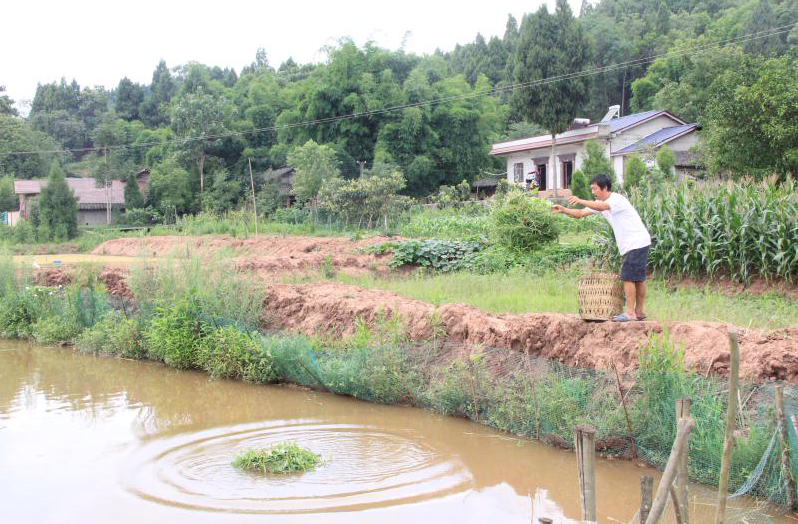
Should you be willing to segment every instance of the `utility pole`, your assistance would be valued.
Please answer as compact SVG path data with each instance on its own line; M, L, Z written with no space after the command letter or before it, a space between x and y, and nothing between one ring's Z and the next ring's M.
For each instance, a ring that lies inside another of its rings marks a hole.
M105 183L106 201L107 205L106 214L106 219L107 225L110 225L111 217L111 200L109 186L108 181L109 175L107 155L107 146L104 150L105 166L105 174L104 179Z
M251 162L251 157L248 157L248 164L249 172L251 180L251 186L253 202L253 207L255 227L255 235L257 238L258 232L258 218L256 204L256 199L254 185L254 179L252 171Z

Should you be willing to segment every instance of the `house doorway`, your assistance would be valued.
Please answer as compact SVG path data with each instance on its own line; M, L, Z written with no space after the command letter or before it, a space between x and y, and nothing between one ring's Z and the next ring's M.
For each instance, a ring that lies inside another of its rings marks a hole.
M571 182L573 170L573 161L567 160L569 161L563 161L562 165L563 171L563 188L567 189L571 187Z
M537 169L539 181L538 189L541 191L545 191L547 188L547 164L538 164Z

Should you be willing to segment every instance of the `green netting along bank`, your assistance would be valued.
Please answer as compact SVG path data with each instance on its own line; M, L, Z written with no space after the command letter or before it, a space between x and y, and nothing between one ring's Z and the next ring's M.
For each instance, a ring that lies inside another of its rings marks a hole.
M274 335L263 340L269 346L276 374L283 380L375 402L410 404L449 415L462 416L514 434L568 449L573 448L573 428L581 423L595 426L598 452L608 455L640 459L662 470L668 458L676 428L675 404L678 398L690 398L696 427L690 439L689 470L691 480L716 487L724 438L724 421L728 391L726 380L715 377L706 378L673 368L675 353L669 354L662 341L653 341L641 369L618 380L614 373L569 367L514 351L492 348L467 349L437 346L352 343L322 348L301 336ZM743 383L741 388L729 487L731 495L747 494L780 504L786 501L780 470L778 440L775 436L774 393L773 383ZM798 389L785 385L786 405L797 406ZM632 430L630 435L619 391L623 392ZM798 450L798 438L791 447Z

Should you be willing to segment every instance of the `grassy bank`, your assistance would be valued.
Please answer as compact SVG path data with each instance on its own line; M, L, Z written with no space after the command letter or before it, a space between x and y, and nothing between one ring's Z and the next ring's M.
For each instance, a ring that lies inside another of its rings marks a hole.
M577 293L578 280L582 271L579 266L565 269L550 269L539 272L531 272L525 269L499 274L478 274L467 272L432 274L421 272L408 276L336 275L334 280L365 288L389 291L405 297L424 301L437 305L449 303L463 303L491 313L567 313L574 314L578 312ZM650 319L662 322L708 321L729 323L737 326L766 329L795 327L798 316L798 301L775 293L756 294L743 292L735 294L725 293L710 284L699 287L687 286L675 287L662 280L649 281L646 308ZM285 278L287 282L306 282L325 279L324 275Z
M312 339L301 335L265 334L257 328L268 321L268 311L263 311L264 295L249 282L248 275L234 271L223 260L202 264L197 260L172 261L156 271L143 267L134 269L129 282L136 300L122 301L108 297L89 268L64 290L31 286L30 275L16 271L10 258L0 261L0 335L10 338L29 338L43 344L72 344L87 353L155 360L173 368L203 370L213 377L241 379L259 383L289 382L375 402L410 405L467 418L520 436L570 448L574 424L594 424L602 453L630 457L631 446L614 376L598 371L564 367L555 362L532 358L511 350L476 350L463 358L436 343L412 344L407 340L401 319L386 319L371 328L360 322L354 336L346 339ZM714 378L706 380L683 369L681 352L665 338L652 339L641 351L640 369L626 379L635 386L626 396L634 439L643 460L662 468L675 435L674 405L676 398L692 397L697 430L691 442L691 478L709 484L716 482L723 438L724 382ZM733 450L732 489L740 488L766 452L773 429L770 385L743 384L744 407L736 425L742 436ZM775 449L767 459L765 475L755 481L752 494L780 497Z

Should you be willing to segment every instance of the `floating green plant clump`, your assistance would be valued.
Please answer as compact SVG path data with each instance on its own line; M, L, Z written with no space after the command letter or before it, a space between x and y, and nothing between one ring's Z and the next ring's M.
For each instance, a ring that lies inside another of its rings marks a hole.
M276 473L283 474L308 471L316 467L321 461L321 456L309 450L300 447L294 443L279 443L267 449L251 450L246 450L235 457L232 464L235 468L266 473Z

